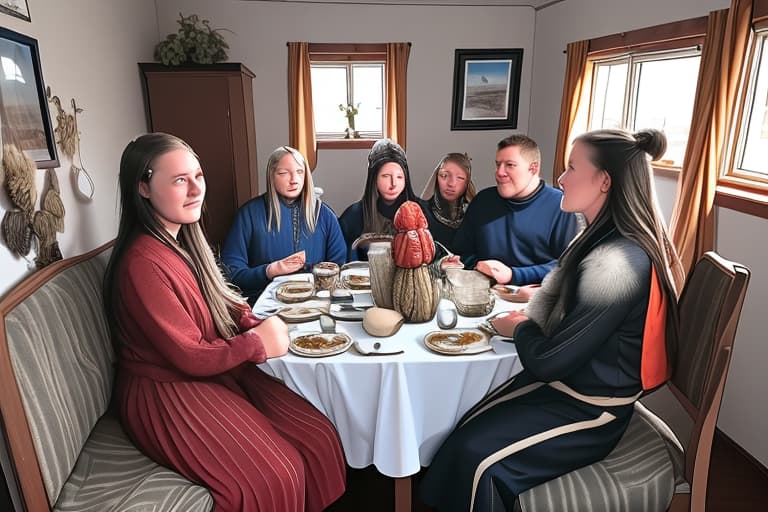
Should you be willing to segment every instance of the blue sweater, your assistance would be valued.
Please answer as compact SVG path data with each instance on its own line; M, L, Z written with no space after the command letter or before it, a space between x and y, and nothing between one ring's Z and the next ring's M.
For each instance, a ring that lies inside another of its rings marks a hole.
M303 216L299 202L290 207L280 202L281 216L280 229L267 231L267 216L265 196L261 195L245 204L239 209L222 247L221 260L231 282L240 288L241 292L253 302L269 283L266 273L266 268L269 263L279 260L301 250L306 250L306 271L313 265L322 261L333 261L340 265L346 262L346 246L335 214L327 205L321 204L315 233L310 233L303 221ZM298 227L294 240L294 220Z
M577 221L575 215L563 212L560 208L562 192L544 184L536 193L524 200L510 200L502 198L495 187L484 189L471 202L463 222L453 239L453 248L467 268L473 268L479 260L497 259L513 269L512 284L522 285L540 283L544 277L555 265L559 257L577 232Z

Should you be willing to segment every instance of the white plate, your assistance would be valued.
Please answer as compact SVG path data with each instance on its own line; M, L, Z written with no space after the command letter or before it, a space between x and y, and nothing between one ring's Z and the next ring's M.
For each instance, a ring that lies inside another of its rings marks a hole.
M275 298L280 301L286 303L291 303L302 302L310 299L314 293L314 286L312 283L299 281L287 281L275 287Z
M365 313L365 309L352 309L353 304L330 304L329 311L330 316L338 320L347 321L362 321Z
M370 267L356 266L355 267L347 268L341 271L340 277L341 287L352 290L370 290L371 285L370 282Z
M434 331L427 334L424 339L425 346L431 350L442 354L453 355L464 355L475 354L485 352L493 349L488 335L483 331L476 329L449 329L451 330Z
M343 353L351 347L353 342L350 336L344 333L320 333L294 332L291 336L291 341L288 349L296 355L307 357L325 357ZM334 344L327 346L321 346L314 348L304 344L308 342L313 343L318 343L322 345L334 342Z
M277 314L281 319L288 323L299 323L317 320L323 312L320 308L313 307L291 306L289 307L285 307L279 310Z

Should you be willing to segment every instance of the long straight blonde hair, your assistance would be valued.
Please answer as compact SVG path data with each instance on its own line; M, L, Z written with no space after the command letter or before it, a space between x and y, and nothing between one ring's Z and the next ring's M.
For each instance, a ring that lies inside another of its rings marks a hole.
M304 170L304 182L300 198L300 205L306 226L310 233L314 233L320 209L320 202L315 195L312 175L305 157L297 150L288 146L281 146L273 151L269 158L266 173L267 230L271 232L272 228L279 231L281 223L280 199L273 183L278 164L284 156L290 154L294 159Z
M123 255L138 235L144 233L153 236L181 257L193 273L220 336L227 339L237 334L239 329L237 321L247 305L240 295L227 284L215 259L199 221L181 226L175 240L161 224L150 201L139 194L140 182L149 183L151 179L151 167L158 158L172 150L183 149L197 156L188 144L175 136L163 133L150 133L139 137L129 143L122 154L119 177L121 210L118 233L105 275L104 290L104 305L111 326L116 326L118 321L114 306L118 298L116 272Z

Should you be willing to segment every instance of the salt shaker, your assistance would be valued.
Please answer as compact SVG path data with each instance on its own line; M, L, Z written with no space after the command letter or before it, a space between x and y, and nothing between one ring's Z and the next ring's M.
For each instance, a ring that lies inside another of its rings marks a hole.
M450 329L454 328L457 324L458 316L457 311L454 307L450 306L440 306L437 311L436 315L437 325L442 329Z

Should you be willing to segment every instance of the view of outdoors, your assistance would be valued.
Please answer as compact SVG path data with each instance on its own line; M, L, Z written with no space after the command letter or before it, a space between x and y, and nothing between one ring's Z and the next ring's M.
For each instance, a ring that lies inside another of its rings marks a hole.
M690 125L701 56L688 52L684 55L666 54L644 57L629 57L604 63L596 63L595 68L589 128L623 128L633 131L645 128L656 128L664 131L668 140L668 149L661 159L668 165L681 166L685 151Z
M339 105L351 105L357 108L358 113L355 117L355 128L362 136L375 138L383 136L383 97L384 65L380 63L366 63L364 64L312 64L311 69L313 107L315 118L315 129L319 138L337 138L343 135L348 126L348 120L344 112L340 110Z
M738 167L743 170L760 174L768 178L768 45L768 38L764 33L760 41L757 66L755 69L757 73L757 78L753 88L749 107L749 115L746 121L746 134L742 148L741 160Z

